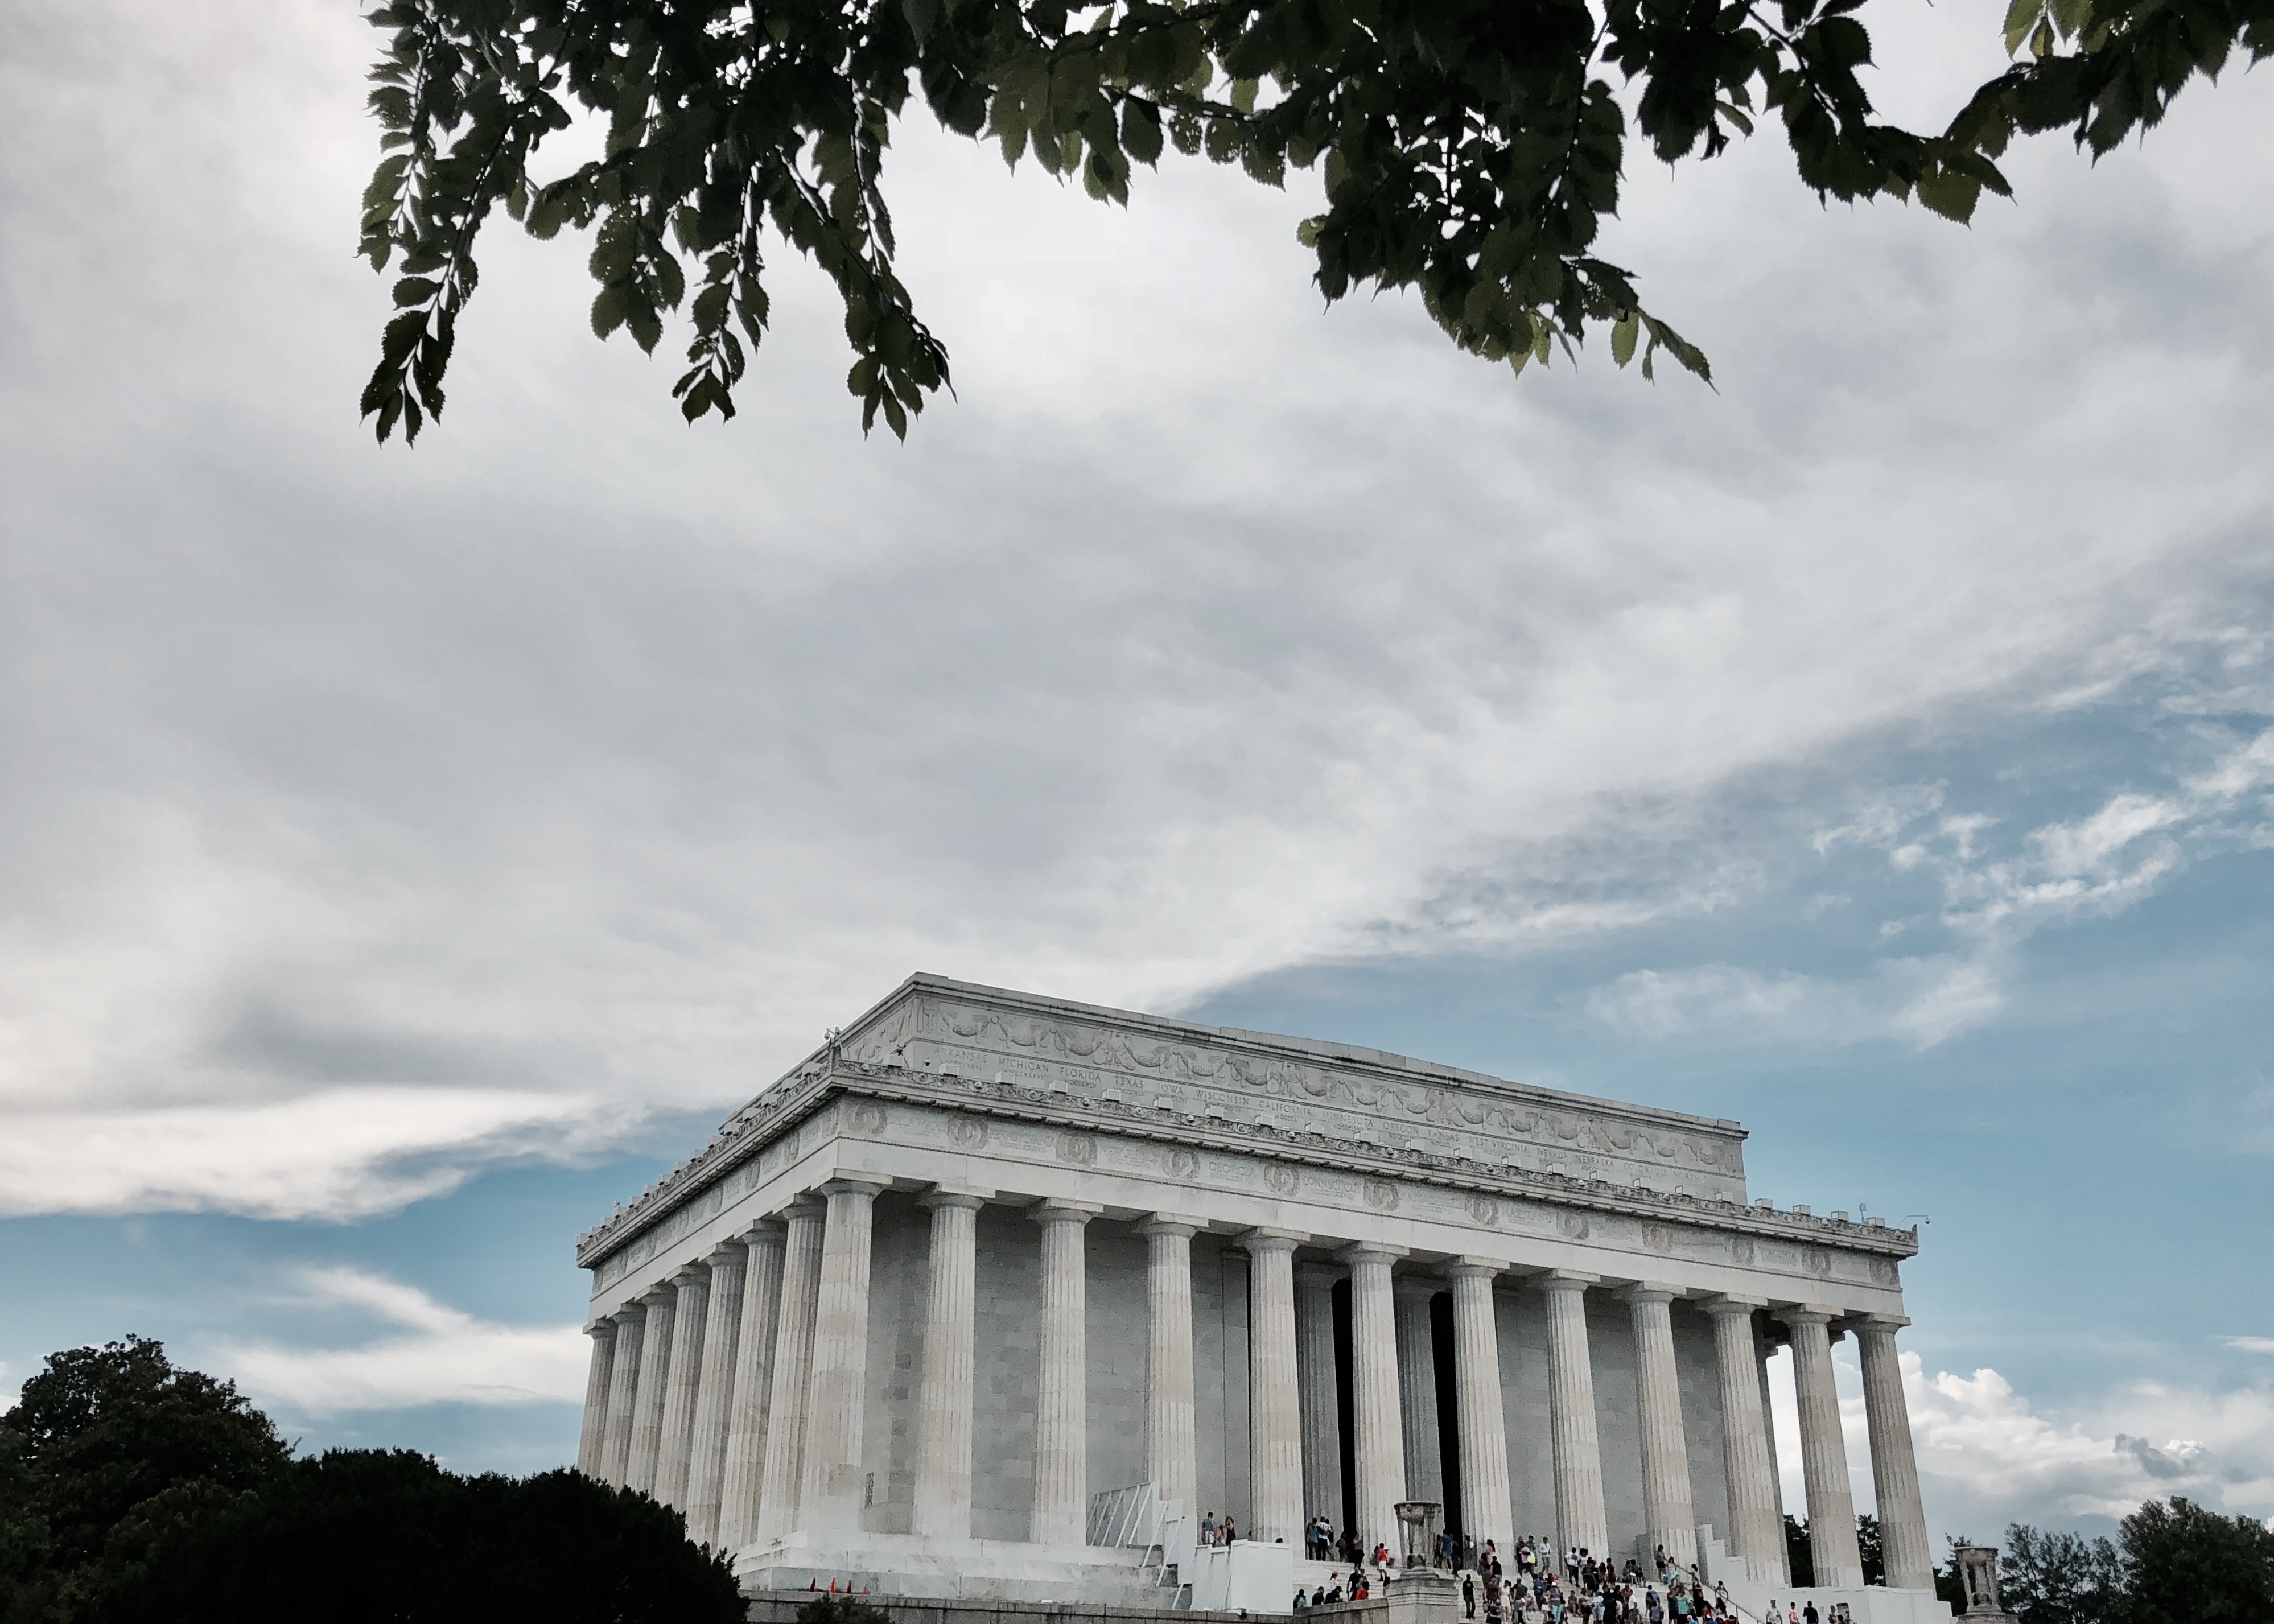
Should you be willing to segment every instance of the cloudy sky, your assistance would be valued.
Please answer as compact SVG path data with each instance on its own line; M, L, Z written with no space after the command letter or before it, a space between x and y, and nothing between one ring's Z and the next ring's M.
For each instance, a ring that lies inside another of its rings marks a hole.
M0 1395L57 1348L139 1331L240 1382L306 1444L409 1442L465 1467L539 1468L572 1455L584 1359L571 1237L911 969L1340 1040L1746 1122L1754 1194L1925 1222L1906 1337L1931 1522L1982 1536L2014 1519L2095 1530L2150 1493L2274 1514L2274 1312L2263 1289L2274 1153L2274 460L2264 452L2274 354L2274 100L2262 74L2193 94L2152 141L2089 166L2056 139L2012 154L2022 198L1961 229L1900 206L1821 208L1771 139L1675 176L1642 163L1606 250L1715 361L1720 391L1585 363L1517 378L1452 352L1410 297L1319 307L1292 228L1309 203L1198 166L1145 177L1126 213L913 125L893 154L907 277L954 357L958 389L900 443L862 440L826 284L784 254L774 329L731 427L681 425L669 362L589 338L581 250L496 235L460 339L448 417L415 450L373 447L353 412L388 296L350 252L373 136L358 111L373 37L346 4L18 0L0 29ZM1997 4L1874 0L1887 104L1929 122L1999 64Z

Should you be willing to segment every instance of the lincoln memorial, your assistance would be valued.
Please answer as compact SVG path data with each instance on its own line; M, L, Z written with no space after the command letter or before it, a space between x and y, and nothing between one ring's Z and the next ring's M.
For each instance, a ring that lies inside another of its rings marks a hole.
M1766 1597L1845 1600L1865 1624L1940 1619L1896 1345L1914 1231L1749 1199L1739 1124L1558 1092L1346 1045L1210 1027L915 975L734 1115L698 1153L576 1243L591 1280L591 1364L578 1468L681 1509L691 1538L729 1553L749 1595L849 1583L877 1596L1286 1609L1312 1515L1398 1550L1397 1502L1436 1502L1449 1530L1509 1553L1522 1537L1649 1564L1659 1547L1757 1611ZM1815 1588L1789 1584L1766 1361L1775 1345L1790 1347ZM1886 1585L1865 1586L1832 1348L1856 1339ZM1190 1531L1206 1512L1235 1521L1240 1545L1195 1552Z

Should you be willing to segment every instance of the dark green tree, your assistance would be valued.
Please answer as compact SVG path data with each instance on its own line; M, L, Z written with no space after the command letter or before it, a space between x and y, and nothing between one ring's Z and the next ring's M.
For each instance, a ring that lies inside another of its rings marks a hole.
M2127 1601L2125 1624L2206 1624L2274 1619L2274 1531L2255 1518L2222 1516L2176 1496L2167 1503L2150 1501L2122 1521L2120 1528Z
M2003 1604L2029 1624L2120 1624L2126 1599L2122 1567L2114 1545L2105 1538L2089 1540L2074 1533L2040 1532L2028 1525L2015 1524L2007 1527L1999 1560L1999 1589Z
M1860 1513L1856 1517L1858 1545L1864 1581L1866 1585L1885 1586L1886 1581L1883 1532L1874 1514Z
M1615 212L1631 140L1659 162L1713 157L1765 118L1781 125L1803 184L1825 199L1904 198L1963 222L1984 191L2009 192L1995 162L2015 132L2068 127L2097 154L2158 119L2189 79L2274 50L2274 0L2011 0L2007 43L2027 58L1979 91L1942 132L1914 132L1880 121L1860 73L1872 60L1863 0L387 0L370 14L389 40L373 77L382 156L365 195L361 247L377 270L395 266L395 305L362 405L380 439L440 413L457 317L476 289L478 236L499 205L538 238L592 227L593 331L656 348L666 313L686 307L693 333L675 394L687 417L733 413L732 394L769 322L765 250L784 240L832 278L842 303L865 428L881 413L895 434L949 379L948 357L899 278L884 176L892 129L917 94L943 125L1116 202L1172 147L1280 186L1290 167L1323 170L1325 209L1301 226L1322 295L1412 287L1457 345L1519 368L1604 329L1617 364L1664 352L1703 378L1706 357L1641 303L1632 275L1598 253L1602 222ZM583 116L606 123L602 154L548 177L534 167L542 144Z
M1805 1587L1814 1584L1813 1554L1810 1541L1807 1520L1787 1514L1783 1519L1784 1531L1790 1582L1796 1586Z

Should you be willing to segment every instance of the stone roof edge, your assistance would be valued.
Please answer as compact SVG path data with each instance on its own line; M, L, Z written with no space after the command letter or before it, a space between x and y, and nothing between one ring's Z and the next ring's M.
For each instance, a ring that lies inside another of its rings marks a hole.
M1751 1135L1739 1122L1547 1087L1360 1046L1198 1023L960 981L919 971L844 1030L852 1032L888 1011L898 1000L919 989L943 992L1016 1006L1026 1012L1070 1014L1104 1023L1131 1025L1163 1035L1274 1051L1291 1058L1355 1067L1410 1079L1431 1079L1490 1091L1535 1102L1551 1102L1566 1109L1600 1111L1710 1132L1742 1141Z

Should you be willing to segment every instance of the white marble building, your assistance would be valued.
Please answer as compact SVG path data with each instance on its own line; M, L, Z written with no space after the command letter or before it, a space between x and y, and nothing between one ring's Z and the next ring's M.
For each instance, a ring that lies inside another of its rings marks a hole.
M1773 1342L1792 1346L1819 1594L1862 1593L1848 1456L1832 1375L1832 1342L1857 1337L1889 1587L1931 1594L1931 1558L1894 1342L1915 1232L1749 1202L1738 1124L1558 1093L1352 1047L1195 1026L916 975L738 1114L695 1158L577 1242L592 1279L592 1361L579 1468L682 1508L693 1538L731 1550L749 1591L837 1576L888 1593L1159 1604L1140 1553L1084 1545L1089 1496L1144 1483L1192 1513L1230 1514L1247 1538L1296 1546L1313 1512L1396 1547L1394 1501L1443 1501L1450 1525L1502 1547L1526 1533L1623 1557L1660 1546L1746 1585L1788 1594L1764 1361Z

